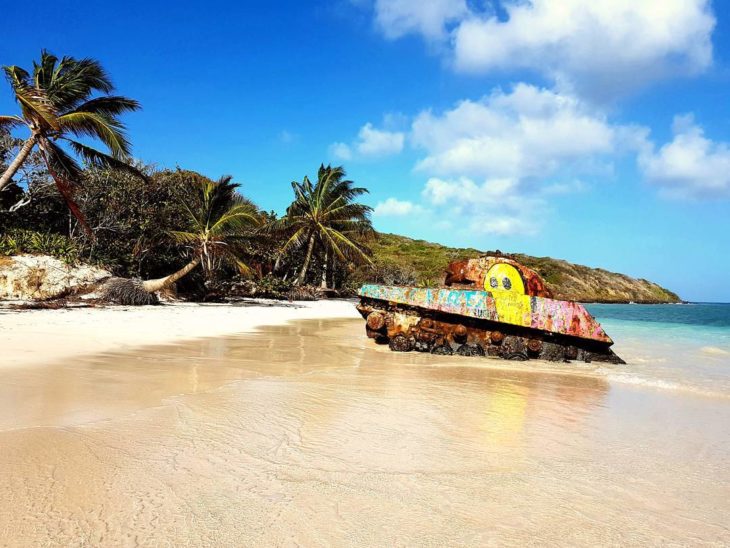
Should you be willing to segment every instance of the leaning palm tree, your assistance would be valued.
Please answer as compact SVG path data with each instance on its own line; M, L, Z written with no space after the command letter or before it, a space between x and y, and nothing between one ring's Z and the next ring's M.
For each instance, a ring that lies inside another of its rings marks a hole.
M291 234L281 250L281 254L294 249L306 249L303 262L295 283L299 285L305 282L316 245L324 251L325 257L323 263L323 285L326 285L326 271L330 253L344 261L358 261L370 262L367 249L362 242L374 232L369 217L373 208L353 201L358 197L368 192L365 188L355 187L352 181L345 179L346 174L342 166L335 167L320 165L317 181L314 186L306 175L301 183L291 182L295 197L280 225Z
M256 206L251 202L237 193L238 184L232 182L232 177L224 176L217 182L206 180L194 183L194 195L186 197L182 204L188 215L189 226L184 230L170 231L170 238L181 247L190 260L183 267L171 274L158 279L144 281L115 278L106 283L102 291L105 299L123 304L150 304L155 301L154 293L169 287L200 265L209 273L217 269L225 262L235 265L241 273L247 273L250 268L240 259L240 246L252 233L253 229L261 224L261 216Z
M17 155L0 176L0 191L8 184L34 148L38 146L50 174L72 213L84 224L83 217L73 199L73 191L81 177L81 168L77 160L62 147L63 142L76 155L88 163L97 166L128 169L137 172L129 164L130 144L125 135L125 125L118 119L122 113L139 109L139 103L126 97L111 95L114 88L108 75L96 60L65 57L59 59L43 49L39 63L34 61L32 73L18 66L3 66L4 71L20 109L20 115L0 116L0 128L27 127L30 133ZM81 142L78 138L91 138L100 140L108 150L108 154ZM102 93L94 98L95 91Z

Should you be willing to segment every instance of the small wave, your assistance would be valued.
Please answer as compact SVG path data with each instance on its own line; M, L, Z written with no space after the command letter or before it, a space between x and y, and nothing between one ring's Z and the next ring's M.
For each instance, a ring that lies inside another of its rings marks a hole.
M656 363L666 363L668 359L661 357L653 357L649 358L639 357L630 357L626 359L628 359L629 363L651 364Z
M723 392L710 390L700 387L668 380L647 378L636 375L618 373L599 368L598 372L605 374L609 382L623 384L652 388L661 390L686 392L707 397L730 399L730 392Z
M718 347L712 346L705 346L700 348L700 352L707 354L718 356L730 356L730 351Z

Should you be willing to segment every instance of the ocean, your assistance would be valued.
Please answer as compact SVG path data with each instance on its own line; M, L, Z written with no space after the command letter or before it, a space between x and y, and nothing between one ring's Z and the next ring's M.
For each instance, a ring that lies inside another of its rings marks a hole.
M606 331L615 341L614 351L626 361L628 365L601 366L596 372L605 374L610 382L640 385L661 390L680 391L713 397L730 398L730 304L716 303L691 303L666 305L598 304L587 305L588 309L601 323Z

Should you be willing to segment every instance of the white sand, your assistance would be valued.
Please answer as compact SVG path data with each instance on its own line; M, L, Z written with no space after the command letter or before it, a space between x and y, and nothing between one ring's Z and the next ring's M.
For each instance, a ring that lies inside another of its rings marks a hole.
M270 307L263 300L260 306L242 306L180 303L160 306L91 308L20 311L0 310L0 367L48 363L77 355L122 350L150 344L162 344L202 337L212 337L252 331L261 326L280 325L293 320L359 317L353 302L324 300L313 302L281 303Z

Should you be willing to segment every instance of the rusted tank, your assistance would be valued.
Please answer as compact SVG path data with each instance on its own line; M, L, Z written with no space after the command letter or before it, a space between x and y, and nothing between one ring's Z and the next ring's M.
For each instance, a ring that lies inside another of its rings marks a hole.
M536 272L507 257L486 256L481 258L454 262L448 265L442 288L424 288L375 285L365 285L359 290L360 302L356 307L366 320L366 334L380 344L388 344L393 351L419 351L445 355L490 356L513 360L543 359L553 361L595 361L624 363L610 348L613 342L600 325L579 302L554 300L545 283Z

